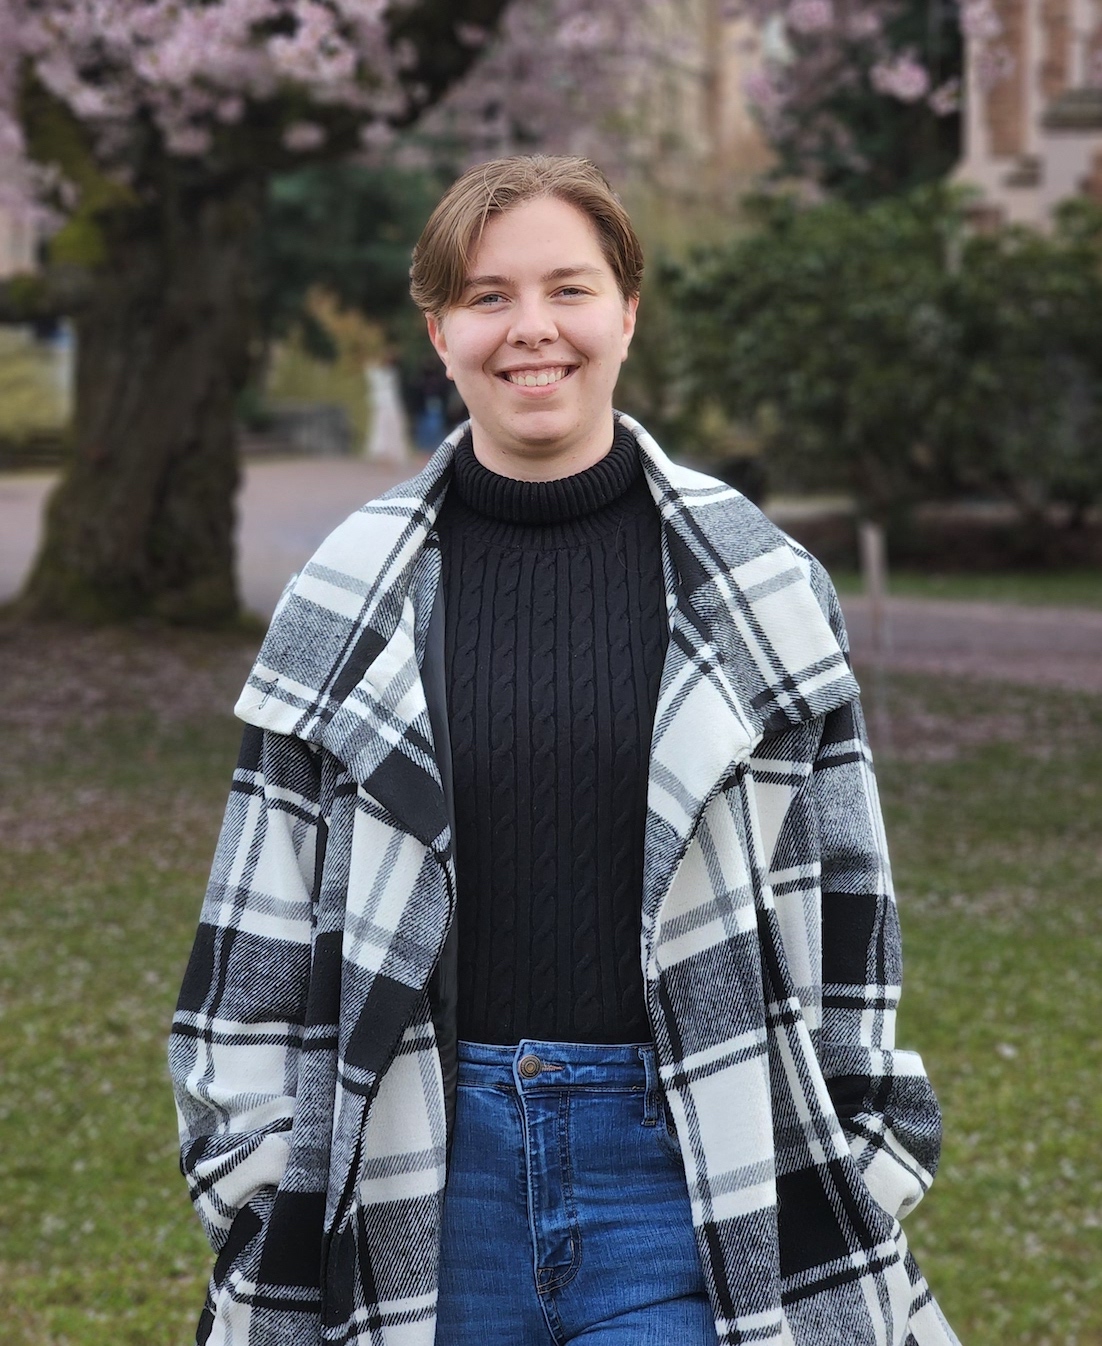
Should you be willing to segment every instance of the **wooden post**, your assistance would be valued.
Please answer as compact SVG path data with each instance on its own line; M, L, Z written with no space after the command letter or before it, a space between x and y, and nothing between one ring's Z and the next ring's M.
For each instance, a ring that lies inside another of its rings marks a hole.
M886 551L883 529L879 524L866 520L859 524L859 554L865 592L868 601L872 654L872 677L870 719L878 753L889 757L892 749L891 721L884 682L884 657L890 646L890 633L887 608L887 574Z

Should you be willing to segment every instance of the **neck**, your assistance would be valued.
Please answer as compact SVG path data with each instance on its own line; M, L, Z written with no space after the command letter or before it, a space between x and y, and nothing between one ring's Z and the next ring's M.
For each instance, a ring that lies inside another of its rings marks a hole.
M472 446L476 459L491 472L519 481L542 482L556 480L582 472L600 462L608 453L614 438L614 419L610 408L606 416L601 417L596 427L572 442L502 444L491 439L475 421L471 425Z

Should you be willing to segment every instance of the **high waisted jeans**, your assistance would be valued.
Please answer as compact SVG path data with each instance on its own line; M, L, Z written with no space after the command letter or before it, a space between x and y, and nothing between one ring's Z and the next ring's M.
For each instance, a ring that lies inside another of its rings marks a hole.
M525 1041L515 1048L461 1043L454 1143L445 1198L437 1346L557 1346L578 1341L598 1346L714 1346L716 1336L696 1248L682 1162L667 1126L651 1047L563 1044Z

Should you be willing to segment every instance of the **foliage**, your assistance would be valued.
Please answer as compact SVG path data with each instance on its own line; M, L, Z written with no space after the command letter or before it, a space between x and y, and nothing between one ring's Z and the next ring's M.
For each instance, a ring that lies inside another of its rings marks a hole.
M759 202L760 230L728 245L701 251L671 275L684 343L685 398L716 401L731 418L751 425L763 437L774 482L846 489L871 516L886 518L921 500L963 491L1001 496L1039 520L1064 506L1074 524L1102 494L1102 348L1096 338L1102 316L1102 212L1082 205L1063 215L1052 236L1009 227L988 235L969 231L965 201L941 189L924 189L859 210L838 201L803 209L788 197Z
M940 179L959 157L963 46L957 0L753 0L746 0L745 6L764 28L767 36L764 66L749 77L747 91L779 159L780 173L816 181L830 193L854 201L866 201Z
M303 312L310 315L313 329L327 345L320 358L300 327L294 327L272 349L257 418L262 427L265 414L278 409L281 404L326 404L344 409L356 447L364 444L368 432L370 411L364 365L385 355L385 343L381 329L365 320L357 310L343 309L330 293L314 287L304 299Z
M369 318L388 324L409 305L408 278L410 251L445 183L427 171L349 163L306 167L274 179L270 186L258 247L261 326L267 336L280 335L303 317L307 291L319 285ZM312 327L309 334L318 344L318 354L328 353L324 338Z
M1060 210L1052 236L1021 228L1005 228L968 239L952 286L949 310L957 377L952 395L933 410L932 433L944 446L960 486L996 492L1011 499L1026 517L1041 521L1052 504L1066 508L1071 523L1083 523L1088 510L1102 498L1102 220L1102 211L1088 203L1071 201Z
M941 196L926 194L913 201L886 200L863 212L836 202L804 210L788 197L758 202L761 230L729 245L698 252L675 278L690 396L717 402L731 418L751 424L762 435L774 480L819 487L845 485L876 515L917 497L924 474L915 439L927 408L937 397L945 380L940 294L947 277Z

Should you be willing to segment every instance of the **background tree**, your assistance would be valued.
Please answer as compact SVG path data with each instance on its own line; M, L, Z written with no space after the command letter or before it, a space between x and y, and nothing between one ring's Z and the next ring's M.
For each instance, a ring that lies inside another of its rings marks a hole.
M952 282L949 313L956 376L951 395L937 408L932 427L959 490L1002 498L1013 505L1042 551L1053 528L1076 533L1087 524L1091 510L1102 501L1102 255L1102 208L1082 200L1068 202L1059 210L1050 234L1012 226L967 237Z
M104 618L150 614L183 621L226 621L238 611L233 575L234 401L248 374L253 330L253 252L267 182L305 157L335 158L385 138L420 115L467 69L504 7L504 0L418 0L398 7L379 0L49 0L0 0L0 180L65 221L50 242L44 274L6 284L0 305L6 318L68 311L75 319L78 347L74 446L70 466L49 507L45 540L22 603L27 610L50 615Z

